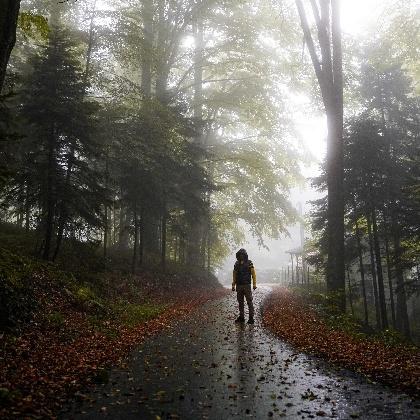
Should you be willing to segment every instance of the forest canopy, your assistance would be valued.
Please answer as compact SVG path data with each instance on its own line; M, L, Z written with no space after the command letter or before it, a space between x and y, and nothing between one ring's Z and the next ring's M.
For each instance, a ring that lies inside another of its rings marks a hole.
M297 217L288 199L288 191L301 178L299 166L305 156L296 140L292 121L287 112L285 87L298 82L295 72L300 51L300 37L292 19L294 12L282 4L276 6L270 1L251 3L216 1L212 2L118 1L80 1L63 4L52 1L22 1L18 28L18 42L10 61L8 77L3 92L6 97L4 104L12 122L7 128L8 141L1 154L6 164L3 178L3 216L15 218L28 230L35 229L39 235L38 251L46 259L55 259L65 238L102 242L105 256L110 248L133 249L133 268L145 259L165 263L166 259L211 267L218 265L233 244L244 238L238 222L246 222L262 245L264 236L279 237Z

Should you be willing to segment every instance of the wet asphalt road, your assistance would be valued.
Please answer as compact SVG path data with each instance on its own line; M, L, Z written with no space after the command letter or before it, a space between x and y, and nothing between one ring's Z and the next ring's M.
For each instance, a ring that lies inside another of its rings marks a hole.
M290 346L274 337L262 327L260 312L263 301L270 289L266 286L261 286L254 293L257 314L255 325L238 325L233 322L237 315L235 294L207 304L192 313L189 318L175 322L172 328L148 340L134 351L126 369L111 371L109 383L89 391L83 401L77 401L62 412L59 418L66 419L78 418L83 419L110 418L115 419L240 419L253 418L260 419L284 417L294 419L315 418L420 419L420 401L413 400L408 396L380 385L371 383L359 375L333 367L322 361L294 351Z

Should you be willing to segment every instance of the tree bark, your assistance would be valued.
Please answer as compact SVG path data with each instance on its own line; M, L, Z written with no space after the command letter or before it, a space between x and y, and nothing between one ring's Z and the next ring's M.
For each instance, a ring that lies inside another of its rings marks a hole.
M326 279L328 289L337 293L337 305L343 312L345 308L345 273L344 250L344 207L343 184L344 173L343 164L343 93L342 56L339 0L332 1L328 0L320 0L321 12L320 14L315 0L310 1L318 30L318 39L321 52L321 64L318 57L302 1L296 0L299 15L306 43L308 47L312 62L319 84L327 118L328 133L327 138L327 179L328 197L327 224L328 256Z
M393 288L392 275L392 270L390 254L389 245L389 241L388 236L386 231L385 234L385 250L386 254L387 270L388 283L390 298L391 313L392 321L392 325L395 330L396 327L395 309L394 296Z
M400 232L398 224L394 214L392 216L392 227L394 251L394 262L397 282L396 293L397 302L396 307L396 323L397 329L403 333L408 338L410 338L410 331L408 314L407 309L407 303L404 280L404 276L402 260L402 252L400 240Z
M1 94L6 74L7 67L10 57L12 51L16 41L16 32L21 0L2 0L0 3L0 94Z
M139 230L138 225L137 204L138 203L134 203L133 215L134 229L133 249L132 262L132 271L133 275L136 271L137 265L137 261L138 241L138 234Z
M203 98L202 94L203 76L203 51L204 41L202 20L197 16L193 25L194 36L195 40L194 59L194 99L193 114L196 127L195 143L198 145L203 145L204 138L203 133ZM205 231L208 226L203 214L199 214L194 209L190 209L188 217L190 222L189 225L187 240L187 263L194 266L205 266L205 251L206 247L205 238ZM194 194L204 198L204 191L196 190Z
M45 218L44 222L45 226L45 231L43 253L42 258L49 261L52 242L52 238L54 229L54 222L56 202L55 195L55 189L56 167L57 164L56 159L56 145L54 124L52 124L50 134L49 132L48 152L47 183L45 202Z
M349 269L347 266L347 279L349 295L349 300L351 312L351 313L354 318L354 311L352 295L351 285Z
M386 305L385 296L383 275L382 264L378 231L377 225L376 212L374 208L372 208L372 216L373 238L375 255L377 276L378 284L378 289L379 301L381 317L381 326L383 330L388 329L388 321Z
M31 211L29 199L29 184L30 183L26 182L25 191L25 229L28 233L30 229L30 215Z
M105 259L107 256L107 249L109 238L108 240L109 228L109 221L108 210L108 206L105 202L104 209L104 228L103 247L103 255Z
M372 283L374 294L375 313L376 317L376 322L377 328L381 328L381 320L379 304L377 281L375 262L374 249L373 242L372 229L370 217L368 214L367 219L368 235L369 243L370 259L371 265Z
M94 45L95 26L94 22L96 11L97 0L94 0L90 18L89 31L87 49L86 58L86 62L84 76L84 81L86 87L87 85L89 80L91 65L92 54Z
M144 260L144 212L143 205L141 205L140 214L140 234L139 253L139 264L142 265Z
M366 293L365 274L363 262L363 255L362 251L361 242L360 230L359 228L357 218L355 221L356 238L358 254L361 279L362 291L364 311L364 321L367 326L369 324L367 298Z
M162 211L162 215L161 236L161 264L163 268L165 268L166 262L166 258L167 238L167 216L166 203L164 203Z

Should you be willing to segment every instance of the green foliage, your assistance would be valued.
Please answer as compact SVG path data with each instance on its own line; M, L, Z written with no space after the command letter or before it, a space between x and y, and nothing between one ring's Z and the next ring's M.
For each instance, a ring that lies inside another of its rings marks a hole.
M263 236L278 238L297 217L288 199L289 190L299 178L299 164L303 159L286 105L285 84L300 84L297 64L300 56L301 40L293 22L295 10L268 0L261 1L257 6L241 2L208 2L204 5L191 0L173 3L170 13L160 0L147 12L147 3L137 3L124 0L104 10L99 4L87 14L80 1L67 8L48 0L25 2L19 25L29 39L19 40L12 66L16 74L26 138L15 150L13 174L1 196L10 213L21 218L26 215L25 223L42 234L40 242L45 258L53 258L59 249L65 263L67 252L61 248L62 238L77 237L89 242L99 241L106 235L106 246L134 251L131 264L133 271L141 259L149 264L165 263L168 258L184 264L217 266L237 243L243 239L243 225L248 224L261 245ZM198 25L202 28L202 52L197 44L184 42L197 36ZM40 47L30 40L37 30L46 37ZM55 122L55 140L49 138L51 120ZM48 16L50 27L45 26L44 16Z
M165 309L165 305L149 304L138 304L122 302L113 306L113 310L117 315L120 320L127 326L134 326L140 323L144 322L157 316Z
M48 24L48 20L44 16L33 13L29 11L27 12L20 12L18 19L18 28L22 30L26 37L36 38L38 36L42 39L47 40L50 29Z
M385 343L390 346L398 346L402 344L407 345L411 344L403 334L391 328L392 329L387 329L378 333L375 337L378 340Z

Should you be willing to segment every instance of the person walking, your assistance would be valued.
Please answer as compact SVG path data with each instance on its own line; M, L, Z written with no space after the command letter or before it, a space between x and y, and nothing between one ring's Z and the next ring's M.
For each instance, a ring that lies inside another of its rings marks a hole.
M241 248L236 254L236 260L233 271L232 292L236 289L239 306L239 317L234 321L237 323L241 323L245 322L244 309L244 298L246 298L249 314L248 324L254 324L254 312L253 299L251 287L251 277L252 279L252 287L254 291L257 288L256 283L256 273L252 261L248 259L248 255L245 249Z

